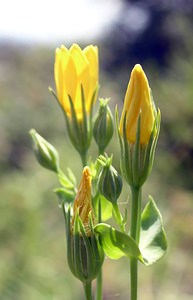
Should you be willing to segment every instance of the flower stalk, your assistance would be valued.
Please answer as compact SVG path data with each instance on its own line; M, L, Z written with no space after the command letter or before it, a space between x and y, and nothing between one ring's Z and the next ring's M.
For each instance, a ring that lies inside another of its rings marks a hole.
M153 165L154 155L160 127L160 112L156 108L152 97L151 92L147 78L141 66L137 65L132 69L130 80L127 88L120 124L118 120L118 111L116 115L118 136L121 148L121 167L122 173L131 190L131 205L130 228L130 235L135 241L138 246L140 241L141 215L141 195L142 187L150 173ZM138 261L136 257L131 257L130 262L130 282L131 300L137 300L138 278Z
M93 299L92 292L92 286L91 281L87 282L86 282L83 284L85 295L86 300L92 300Z
M131 204L130 231L130 235L136 242L138 246L139 244L140 237L141 217L141 188L135 188L131 187ZM137 300L138 280L138 260L135 258L133 256L130 260L130 282L131 296L131 300Z

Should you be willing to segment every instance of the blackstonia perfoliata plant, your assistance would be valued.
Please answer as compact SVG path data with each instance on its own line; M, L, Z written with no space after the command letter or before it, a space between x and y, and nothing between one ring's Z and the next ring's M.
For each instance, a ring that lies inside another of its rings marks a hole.
M93 118L93 106L97 103L98 84L98 47L90 45L82 50L77 44L73 44L69 50L63 46L56 49L54 72L55 77L56 91L50 89L60 106L64 114L68 134L73 147L78 151L82 164L81 174L82 178L78 189L73 171L68 168L66 174L62 171L57 150L33 129L30 132L34 145L35 153L39 163L44 167L54 172L58 178L60 186L54 190L58 198L64 217L66 231L67 259L72 274L82 282L85 293L85 299L90 300L103 300L103 282L102 269L105 255L114 260L124 256L128 258L128 280L130 280L130 300L137 300L138 282L138 262L147 266L155 263L165 255L167 244L161 215L153 198L150 196L142 211L142 188L152 169L157 140L159 135L160 123L160 112L155 105L146 75L139 64L134 66L127 89L120 121L117 107L115 114L115 125L117 133L117 141L120 145L120 164L121 174L113 167L112 162L114 153L107 154L106 149L113 135L114 129L113 116L109 107L109 99L99 99L99 106L98 113ZM123 183L128 184L130 192L131 205L128 204L123 215L120 210L118 200L121 196ZM87 159L92 137L93 135L98 149L98 157ZM93 279L97 279L95 295L92 290L92 283ZM114 227L107 223L110 218L114 219L116 226Z

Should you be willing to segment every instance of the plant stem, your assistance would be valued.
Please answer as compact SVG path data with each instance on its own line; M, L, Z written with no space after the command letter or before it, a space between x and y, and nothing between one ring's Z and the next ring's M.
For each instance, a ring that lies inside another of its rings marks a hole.
M96 300L102 300L103 292L103 279L102 266L97 276L96 294ZM101 202L99 197L98 217L98 223L101 223L102 219L101 213L102 215L101 206Z
M81 153L80 154L80 155L83 167L85 167L87 164L87 152L86 151Z
M85 299L88 300L92 300L93 298L92 299L92 294L91 281L83 283L85 295Z
M141 188L135 188L131 187L131 208L131 231L130 233L132 238L134 238L138 245L140 236L141 217Z
M119 226L122 232L125 232L125 227L123 223L123 219L118 206L117 203L114 203L113 206L113 211L115 219L115 220Z
M97 279L97 283L96 296L96 300L102 300L103 290L103 279L102 270L102 266L98 274Z
M138 245L139 243L140 236L141 216L141 188L137 188L131 187L131 229L130 233L131 237L135 240ZM137 300L137 296L138 278L138 261L136 258L132 257L130 260L130 280L131 288L130 286L131 292L131 300Z

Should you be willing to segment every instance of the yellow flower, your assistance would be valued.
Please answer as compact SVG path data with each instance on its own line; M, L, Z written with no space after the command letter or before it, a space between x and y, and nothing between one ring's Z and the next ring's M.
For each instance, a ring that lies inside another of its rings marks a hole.
M72 230L73 232L73 229L75 218L77 214L80 217L88 236L90 232L90 224L89 226L90 221L89 221L91 216L92 219L94 223L94 213L92 205L91 190L91 186L92 178L91 173L89 167L85 167L83 170L82 177L78 191L74 202L72 223L71 221Z
M131 75L129 83L127 89L125 97L123 110L120 122L120 133L123 137L123 126L125 114L126 114L126 134L127 140L131 143L135 143L136 139L137 127L139 115L141 115L140 126L140 144L147 144L153 129L155 118L155 111L154 104L151 98L151 93L147 78L141 66L138 63L133 69Z
M82 84L85 100L85 104L86 112L89 113L91 108L92 100L95 91L98 85L98 49L96 46L90 45L82 50L77 44L73 44L69 50L63 45L59 48L56 49L55 56L55 64L54 68L56 89L57 93L58 99L65 112L67 116L71 116L71 109L69 100L69 96L71 97L75 110L78 120L83 118L82 106L81 87Z

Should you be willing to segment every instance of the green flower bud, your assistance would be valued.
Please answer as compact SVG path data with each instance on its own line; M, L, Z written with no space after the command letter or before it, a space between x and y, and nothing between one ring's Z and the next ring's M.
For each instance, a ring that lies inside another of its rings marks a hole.
M83 283L91 281L96 278L98 273L101 268L104 258L104 253L102 248L94 231L94 224L95 222L94 211L92 207L91 190L91 184L92 178L89 167L85 167L83 170L81 182L74 201L73 208L70 206L65 216L67 232L67 254L68 262L70 269L74 276L81 280ZM73 214L70 213L73 211Z
M106 160L106 163L104 160L105 158L104 156L100 156L99 159L99 161L103 164L103 168L99 176L98 187L99 185L99 192L109 201L113 204L117 203L117 200L121 192L122 188L122 180L120 176L113 166L111 165L112 159L112 157ZM103 161L101 161L101 157L102 159Z
M96 278L102 266L104 259L104 252L102 247L99 242L98 237L95 233L93 227L91 217L90 220L90 232L88 235L87 228L83 224L81 219L77 214L74 220L74 225L72 230L71 221L71 206L69 206L67 210L65 209L66 230L67 246L67 258L69 267L73 275L77 278L84 283L91 281Z
M149 140L147 144L140 144L140 136L141 130L140 132L141 122L141 115L138 120L136 140L134 145L127 141L126 132L126 118L125 116L124 121L123 128L124 135L123 138L119 132L118 133L121 151L121 170L122 174L129 185L135 188L140 188L144 183L148 177L152 169L154 159L155 151L160 129L160 125L161 119L160 111L158 109L157 115L155 119L154 126L151 133ZM118 132L118 111L116 111L116 116L117 130Z
M80 218L77 216L75 223L74 232L69 232L68 236L67 245L67 254L68 262L70 269L74 276L83 282L87 282L91 281L96 278L102 266L104 259L104 252L93 229L92 228L92 233L88 236Z
M109 143L113 135L114 130L113 123L113 119L112 114L108 105L107 106L109 99L100 99L100 105L99 109L98 114L94 123L93 134L96 142L99 148L99 152L102 154Z
M57 173L59 172L59 156L57 150L41 136L33 129L31 129L30 132L29 132L33 140L34 146L34 151L37 159L40 164L41 165L46 168Z

